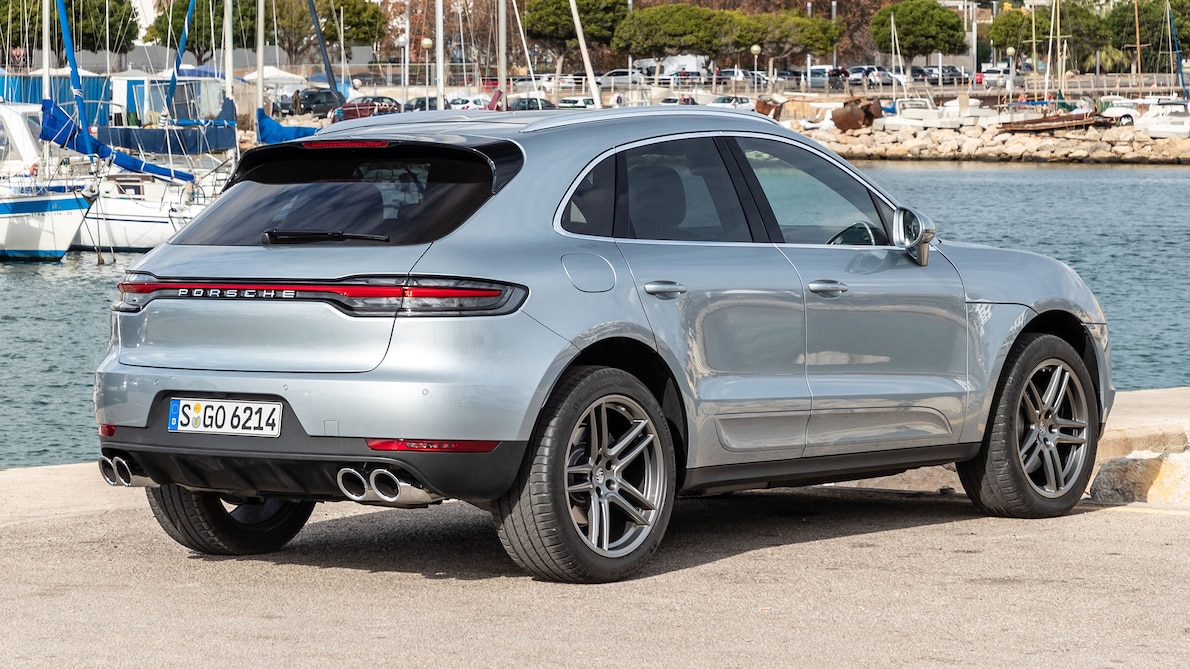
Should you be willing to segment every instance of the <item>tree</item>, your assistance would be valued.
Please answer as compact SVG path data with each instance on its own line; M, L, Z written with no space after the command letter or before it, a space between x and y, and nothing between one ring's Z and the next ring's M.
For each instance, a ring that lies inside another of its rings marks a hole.
M108 48L115 53L127 53L133 49L136 37L137 13L130 0L68 0L66 5L72 40L76 50L101 51ZM6 46L25 47L30 51L41 48L41 3L24 0L0 0L0 14L7 22L4 28ZM64 50L56 3L50 3L50 18L51 48L56 56L57 63L63 63Z
M1031 53L1033 49L1032 43L1035 33L1038 40L1044 40L1049 33L1050 23L1048 13L1044 11L1038 11L1031 14L1026 11L1004 11L996 17L989 29L988 36L998 49L1014 48L1018 54Z
M186 50L194 54L199 65L208 62L216 49L222 49L223 0L212 5L205 2L196 2L187 37ZM145 33L145 41L177 49L188 10L188 2L184 0L174 0L170 6L156 17ZM232 30L233 46L241 48L252 47L255 42L256 20L256 9L254 4L242 2L233 5ZM266 34L272 21L266 18Z
M1092 72L1094 69L1095 52L1111 45L1111 33L1105 20L1096 14L1090 6L1072 3L1061 5L1061 29L1065 36L1062 41L1069 46L1067 66L1079 69L1085 63L1090 62Z
M844 29L841 23L830 21L822 17L807 17L799 10L786 10L771 14L762 15L763 32L758 43L761 47L763 53L773 60L786 60L796 54L810 53L816 56L821 56L830 53L844 33Z
M716 11L684 4L670 4L651 7L631 12L616 28L610 47L617 52L646 55L661 61L666 55L675 55L683 53L715 53L722 50L721 45L715 40L726 31L736 29L728 25L730 21L717 15Z
M966 36L962 19L957 13L940 5L933 0L906 0L879 10L872 18L870 26L871 36L878 50L884 53L892 53L891 18L895 13L899 47L902 55L909 59L939 52L950 56L967 52Z
M340 41L339 28L339 16L342 11L344 39L347 45L377 45L383 38L387 30L387 19L379 6L367 0L319 0L316 4L325 40L330 45L338 45Z
M556 77L560 77L566 57L578 47L577 37L570 8L569 0L528 0L524 16L524 28L528 37L542 45L554 60ZM577 0L577 5L586 41L590 44L610 44L617 26L628 13L626 0Z
M1135 58L1136 48L1136 13L1139 13L1141 52L1141 71L1156 72L1170 71L1173 50L1168 36L1169 27L1164 0L1151 0L1140 3L1136 10L1131 3L1118 3L1107 15L1106 22L1112 36L1112 43ZM1170 3L1183 58L1187 57L1187 52L1190 47L1190 0L1171 0Z

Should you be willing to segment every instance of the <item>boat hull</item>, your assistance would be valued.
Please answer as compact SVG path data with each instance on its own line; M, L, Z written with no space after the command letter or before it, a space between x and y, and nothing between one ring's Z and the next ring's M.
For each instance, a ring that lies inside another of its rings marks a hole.
M80 195L69 193L47 193L34 195L0 194L0 260L58 261L64 256L81 225L87 203Z

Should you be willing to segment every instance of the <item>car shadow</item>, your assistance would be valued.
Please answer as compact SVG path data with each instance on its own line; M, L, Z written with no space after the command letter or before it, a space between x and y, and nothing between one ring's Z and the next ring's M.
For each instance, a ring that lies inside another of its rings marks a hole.
M984 517L963 495L903 492L823 486L748 492L678 499L665 537L657 553L634 578L644 578L692 568L755 551L924 526L960 522ZM194 555L201 560L267 560L279 564L379 572L413 573L434 579L479 580L506 577L528 577L504 552L488 512L463 503L450 503L420 510L380 510L310 522L284 550L272 554L231 558Z

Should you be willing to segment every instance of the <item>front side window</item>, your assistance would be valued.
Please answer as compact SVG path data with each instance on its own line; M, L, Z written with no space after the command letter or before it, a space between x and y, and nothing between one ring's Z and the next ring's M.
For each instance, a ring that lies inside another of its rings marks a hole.
M885 245L889 243L878 207L869 189L847 172L818 155L783 142L752 138L738 138L738 144L757 180L786 243L808 244Z
M623 153L626 183L618 190L626 200L619 213L626 216L626 224L617 230L617 235L637 239L718 242L751 242L752 238L740 200L714 140L709 137L663 142L630 149Z

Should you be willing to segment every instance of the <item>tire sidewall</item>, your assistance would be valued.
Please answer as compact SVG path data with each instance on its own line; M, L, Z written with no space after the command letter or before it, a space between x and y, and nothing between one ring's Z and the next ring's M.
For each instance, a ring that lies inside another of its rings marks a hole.
M594 581L616 580L638 569L654 552L665 534L675 500L676 472L674 450L670 430L657 401L644 385L630 374L614 368L589 368L578 373L585 375L572 390L559 399L556 413L539 427L540 435L535 441L546 456L545 464L544 479L531 480L531 485L544 486L548 494L548 503L556 515L557 528L572 557ZM643 543L627 555L616 558L600 555L592 550L569 517L570 500L566 488L566 460L570 437L584 414L599 399L614 395L627 396L642 406L653 423L660 443L665 488L658 516L648 536Z

